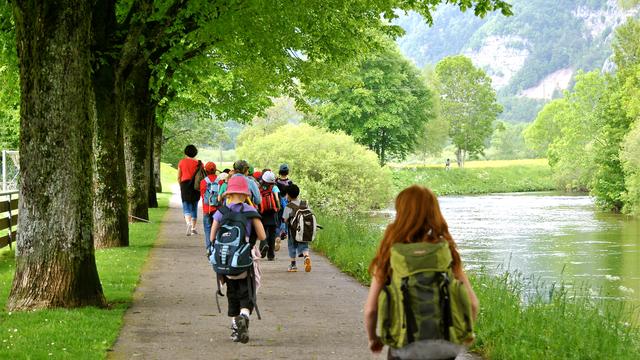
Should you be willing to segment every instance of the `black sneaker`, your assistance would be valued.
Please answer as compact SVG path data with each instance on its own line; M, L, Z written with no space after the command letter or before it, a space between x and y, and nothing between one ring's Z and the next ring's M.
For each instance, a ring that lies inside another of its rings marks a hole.
M238 328L237 328L236 324L232 324L232 328L231 326L232 331L231 336L230 335L231 340L235 342L239 342L238 332Z
M243 344L248 342L249 340L249 336L248 332L249 326L249 318L245 315L240 315L236 317L235 318L235 322L237 329L237 340L233 340L235 341L243 343Z
M261 258L265 258L267 255L269 247L270 246L266 245L262 247L260 251L261 255Z

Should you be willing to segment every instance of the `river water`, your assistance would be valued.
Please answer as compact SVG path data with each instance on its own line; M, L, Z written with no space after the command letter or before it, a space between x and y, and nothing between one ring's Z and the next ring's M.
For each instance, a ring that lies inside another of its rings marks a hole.
M449 225L451 233L458 245L466 269L484 269L498 274L506 269L519 271L527 278L549 285L561 282L569 286L588 287L595 296L621 299L640 304L640 221L625 216L598 211L591 198L586 196L559 195L550 193L516 193L473 196L449 196L440 198L441 209Z

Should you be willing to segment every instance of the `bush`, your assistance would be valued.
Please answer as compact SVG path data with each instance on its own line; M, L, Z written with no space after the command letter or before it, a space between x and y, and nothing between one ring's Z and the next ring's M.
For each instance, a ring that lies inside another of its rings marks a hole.
M238 157L247 159L255 168L268 167L276 170L281 163L287 163L291 169L291 179L301 188L301 197L307 199L313 207L318 207L334 212L363 211L384 206L390 202L392 194L391 173L389 169L380 167L375 153L358 144L350 137L342 133L332 133L306 124L296 125L289 124L281 127L272 133L249 143L245 143L237 149Z
M624 195L625 204L624 211L631 214L640 215L640 160L637 155L640 153L640 120L637 120L634 127L625 137L620 154L620 158L623 165L625 176L626 193Z

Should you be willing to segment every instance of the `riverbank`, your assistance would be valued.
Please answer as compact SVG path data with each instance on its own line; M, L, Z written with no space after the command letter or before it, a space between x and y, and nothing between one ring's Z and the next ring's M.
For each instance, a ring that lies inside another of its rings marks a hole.
M108 351L117 338L121 328L123 315L132 302L133 293L150 250L154 245L160 226L160 221L167 210L171 192L166 192L158 195L159 208L149 209L150 223L133 223L129 225L130 247L96 250L96 261L105 297L109 304L108 308L102 309L91 307L72 309L55 309L13 313L5 311L15 269L15 250L0 250L0 325L0 358L5 359L81 359L104 359ZM176 170L162 164L163 186L169 190L177 175Z
M531 160L493 161L479 161L467 163L465 168L458 168L454 163L449 171L442 166L435 167L431 166L393 167L393 182L397 192L413 184L419 184L430 188L438 195L484 194L489 193L524 192L557 190L557 185L552 179L552 173L546 159L535 159Z
M481 312L476 326L477 340L473 349L489 359L581 359L587 356L596 359L603 358L634 359L640 351L640 320L638 311L616 301L597 299L584 287L573 290L561 287L551 288L538 284L533 290L524 288L527 280L518 274L506 272L499 276L489 275L482 271L469 274L481 303ZM349 219L318 214L319 221L324 227L313 247L322 252L338 267L364 284L368 284L370 280L367 269L382 235L382 227L366 218ZM526 294L527 306L521 305Z

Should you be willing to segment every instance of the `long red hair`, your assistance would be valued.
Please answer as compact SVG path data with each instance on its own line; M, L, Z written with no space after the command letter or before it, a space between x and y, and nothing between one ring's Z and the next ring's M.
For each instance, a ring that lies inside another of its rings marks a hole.
M426 242L435 243L446 240L449 244L453 260L453 271L457 274L461 269L461 260L455 243L449 232L447 223L442 215L437 198L431 190L423 186L413 185L400 192L395 201L396 216L394 221L387 227L376 254L369 267L369 273L383 283L391 275L390 264L390 251L392 246L397 243L407 243Z

